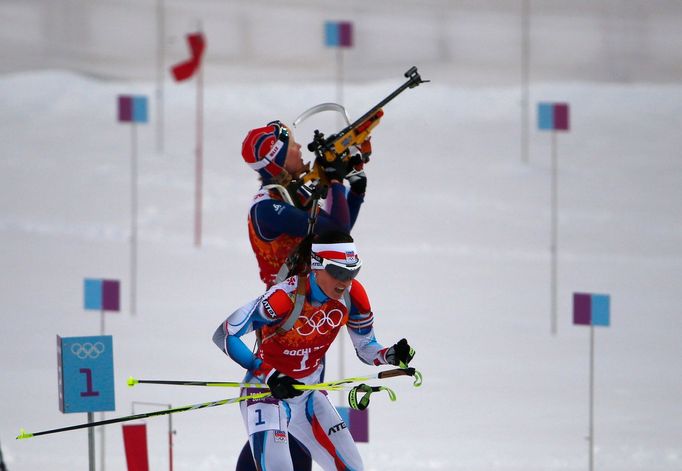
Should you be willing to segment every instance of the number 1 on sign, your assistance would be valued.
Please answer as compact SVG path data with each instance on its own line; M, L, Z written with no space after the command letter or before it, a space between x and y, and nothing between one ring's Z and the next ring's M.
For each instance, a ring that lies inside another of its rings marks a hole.
M80 368L79 372L86 376L86 391L80 393L80 397L99 396L99 392L93 390L92 374L92 370L89 368Z

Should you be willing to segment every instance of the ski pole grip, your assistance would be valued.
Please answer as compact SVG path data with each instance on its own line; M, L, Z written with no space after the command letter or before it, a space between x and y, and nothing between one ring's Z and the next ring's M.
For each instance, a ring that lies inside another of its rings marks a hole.
M394 377L401 376L413 376L416 369L409 367L411 368L399 368L391 370L383 371L378 374L378 378L381 379Z

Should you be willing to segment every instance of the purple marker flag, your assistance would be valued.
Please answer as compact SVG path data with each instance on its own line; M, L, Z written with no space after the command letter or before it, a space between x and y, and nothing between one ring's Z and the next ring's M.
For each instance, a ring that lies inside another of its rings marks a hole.
M538 130L567 131L570 129L570 116L569 105L566 103L538 103Z
M130 280L130 294L131 313L135 314L136 306L136 293L137 253L137 207L138 203L137 198L138 185L137 128L136 123L148 123L148 103L147 96L118 95L118 121L124 123L132 123L133 125L129 127L131 134L131 238L130 251L131 257L130 269L131 273ZM118 299L116 305L118 311Z
M138 96L118 95L118 121L123 122L146 123L148 120L147 101L147 97L143 96Z
M337 407L337 410L346 425L349 429L354 441L358 443L369 443L368 417L368 410L358 410L347 407Z
M601 294L574 293L573 298L573 323L577 325L610 326L610 296Z
M120 282L116 280L90 279L84 279L84 309L88 310L111 311L120 311Z
M348 48L353 47L353 23L346 21L325 21L325 45L328 47L339 47Z
M593 469L594 453L594 391L595 337L594 326L609 326L610 322L610 296L605 294L573 293L573 320L576 325L590 325L590 354L589 383L590 387L589 398L589 454L590 470Z

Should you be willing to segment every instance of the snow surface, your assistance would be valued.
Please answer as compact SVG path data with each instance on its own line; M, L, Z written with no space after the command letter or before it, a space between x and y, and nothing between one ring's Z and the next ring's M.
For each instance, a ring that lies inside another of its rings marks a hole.
M589 329L571 325L573 291L611 294L612 327L595 329L595 470L682 470L682 319L679 300L682 289L682 85L572 83L532 84L530 101L568 101L571 105L572 132L557 135L559 167L559 335L550 335L550 134L531 130L530 162L520 160L519 87L463 88L435 80L395 99L375 133L367 199L354 232L365 266L361 277L373 302L378 339L387 345L406 335L418 352L413 364L424 374L424 387L415 390L405 378L390 380L399 401L376 397L370 408L370 443L359 445L367 470L547 471L587 469ZM166 88L166 152L156 153L154 123L138 126L139 172L139 268L138 313L128 312L131 126L115 122L115 96L135 92L154 97L154 83L102 82L60 71L0 75L0 204L2 335L0 346L0 444L10 471L87 469L87 431L74 431L15 442L20 426L32 432L85 422L85 414L61 414L58 409L55 336L99 335L100 315L82 308L82 284L85 277L122 279L124 311L106 315L106 333L114 336L117 409L105 418L130 414L132 400L183 405L234 396L232 390L151 386L125 387L126 377L238 381L243 372L214 346L210 338L217 324L232 310L262 291L244 220L258 181L239 155L244 131L275 117L291 122L303 109L335 98L334 83L209 84L206 92L204 245L193 247L194 83ZM173 415L175 470L231 470L246 437L236 405ZM350 114L355 118L402 82L401 70L394 79L347 86L344 94ZM168 468L165 418L148 419L151 470ZM106 469L125 470L120 424L106 428ZM345 375L377 371L357 361L345 337ZM328 378L338 377L339 349L330 351ZM295 136L305 145L311 131L300 129Z

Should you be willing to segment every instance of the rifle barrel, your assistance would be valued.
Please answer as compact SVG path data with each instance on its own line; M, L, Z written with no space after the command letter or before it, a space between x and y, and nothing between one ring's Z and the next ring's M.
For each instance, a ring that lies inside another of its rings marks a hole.
M361 117L338 133L337 136L344 135L351 130L357 127L368 118L375 113L407 88L413 88L423 82L423 81L417 71L417 67L413 67L407 71L405 75L409 77L407 81L371 109Z

